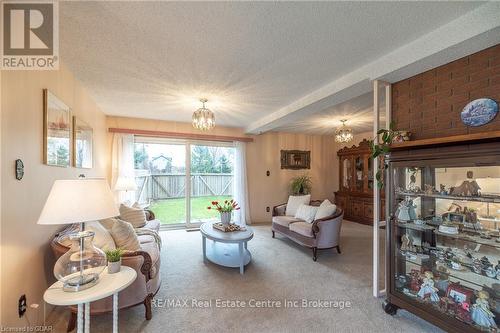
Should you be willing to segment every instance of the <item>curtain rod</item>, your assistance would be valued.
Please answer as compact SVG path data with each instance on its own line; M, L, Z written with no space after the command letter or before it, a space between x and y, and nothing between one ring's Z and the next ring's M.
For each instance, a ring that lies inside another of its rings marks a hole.
M176 138L196 140L218 141L225 142L239 141L244 142L254 142L253 138L249 137L226 136L220 135L201 134L191 133L170 132L162 131L142 130L136 129L114 128L109 128L108 131L112 133L116 133L131 134L150 137Z

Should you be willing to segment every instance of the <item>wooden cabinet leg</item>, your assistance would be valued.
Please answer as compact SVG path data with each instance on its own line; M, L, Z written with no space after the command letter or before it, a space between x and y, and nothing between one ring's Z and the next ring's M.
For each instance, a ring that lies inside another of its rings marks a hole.
M151 320L152 316L152 304L153 294L148 294L145 299L144 301L145 311L145 316L146 320Z

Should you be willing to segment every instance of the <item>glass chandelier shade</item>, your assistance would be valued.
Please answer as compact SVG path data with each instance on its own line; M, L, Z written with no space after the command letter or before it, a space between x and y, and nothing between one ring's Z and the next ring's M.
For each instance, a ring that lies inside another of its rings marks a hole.
M341 143L347 143L353 140L353 134L352 129L346 126L345 124L346 120L341 120L342 124L342 126L338 128L335 132L335 141Z
M193 127L198 129L201 130L209 130L215 127L215 116L213 112L205 107L205 103L207 102L207 99L200 99L200 102L202 102L203 106L194 112L192 118L192 123Z

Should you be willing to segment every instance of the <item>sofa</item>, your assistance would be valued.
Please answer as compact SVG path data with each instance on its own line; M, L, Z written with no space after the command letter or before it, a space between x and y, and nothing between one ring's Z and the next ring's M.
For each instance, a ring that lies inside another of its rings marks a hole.
M312 255L313 261L317 261L317 251L327 249L336 249L339 254L341 253L340 246L340 234L343 217L343 210L338 207L332 215L320 219L316 219L309 223L293 216L288 216L286 210L287 204L285 203L274 207L272 219L272 237L275 238L275 233L278 233L288 238L298 244L306 247L312 249ZM310 205L315 206L319 206L322 201L311 201Z
M137 279L128 287L120 292L119 303L119 309L127 308L141 304L145 306L145 318L149 321L152 317L152 299L159 289L161 284L160 273L160 250L156 238L146 232L142 234L138 232L138 238L140 245L140 250L132 252L125 252L122 257L122 265L129 266L137 271ZM70 247L66 236L78 226L72 225L57 233L51 243L52 249L55 255L56 259L68 251ZM97 301L91 303L91 315L95 315L112 312L112 295L110 297ZM144 231L152 230L158 232L160 228L160 221L155 219L154 213L150 211L145 211L147 220L146 225L138 230L145 229ZM68 325L67 331L70 332L75 328L77 307L70 307L71 314Z

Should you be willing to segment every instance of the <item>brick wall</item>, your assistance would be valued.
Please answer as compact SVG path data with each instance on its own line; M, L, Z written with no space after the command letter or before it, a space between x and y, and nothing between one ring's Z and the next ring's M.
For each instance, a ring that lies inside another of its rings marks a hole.
M398 82L392 85L392 118L398 130L408 130L412 132L412 140L419 139L432 138L489 131L494 130L500 130L500 114L489 124L479 127L467 127L461 122L460 114L464 106L474 99L486 97L500 102L500 44L412 77Z

